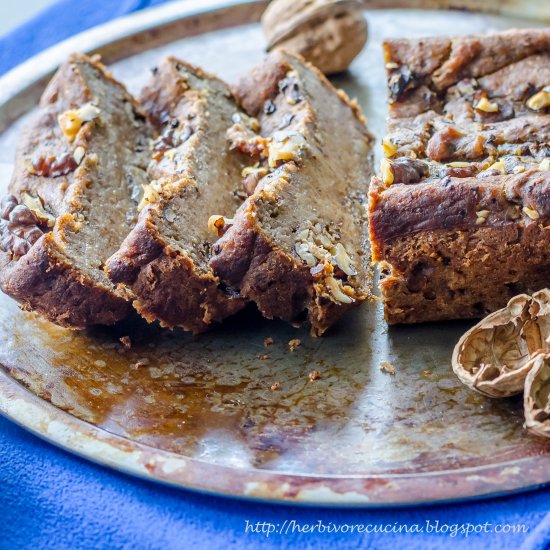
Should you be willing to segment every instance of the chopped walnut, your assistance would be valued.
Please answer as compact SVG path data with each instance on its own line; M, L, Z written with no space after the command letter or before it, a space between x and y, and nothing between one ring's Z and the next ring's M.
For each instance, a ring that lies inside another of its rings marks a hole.
M506 174L506 168L505 164L503 160L499 160L490 165L487 170L490 170L498 172L501 174Z
M234 222L234 220L220 215L213 215L209 217L208 223L208 227L210 231L214 233L220 238L229 228Z
M308 377L310 381L311 382L312 382L320 378L321 377L321 373L317 370L314 370L309 373Z
M272 337L268 337L266 338L265 338L263 343L264 347L268 347L272 345L273 345L274 341Z
M80 108L75 110L69 110L58 116L58 121L63 133L69 142L72 143L83 124L93 120L98 117L101 110L91 103L87 103Z
M271 168L276 168L283 162L299 160L303 152L306 148L306 142L303 135L295 131L286 131L282 130L274 133L273 138L269 141L268 150L268 163Z
M479 224L484 224L488 218L490 214L490 211L486 210L481 210L476 212L477 219L476 220L476 224L481 225Z
M51 229L55 224L55 217L51 214L45 210L44 206L40 197L34 197L27 193L23 192L21 195L21 201L26 207L30 209L37 219L41 226L45 226Z
M160 181L156 180L152 180L149 184L143 186L143 196L137 208L138 212L141 212L148 204L158 202L160 198L162 186Z
M266 354L258 354L257 357L258 359L263 361L268 360L270 359L270 355Z
M301 340L299 339L293 339L288 342L288 345L291 352L294 352L301 344Z
M386 137L382 141L382 146L383 152L385 157L393 157L397 151L397 145L390 140L390 139Z
M383 158L381 161L380 171L381 169L382 180L385 185L392 185L394 181L394 174L391 168L391 162L387 158Z
M526 104L529 109L537 111L541 110L545 108L550 107L550 88L547 87L532 96L527 100Z
M331 276L325 278L325 284L330 293L331 297L337 302L344 303L352 303L356 300L349 294L353 294L353 290L351 287L343 285L342 281Z
M32 246L45 232L40 228L41 223L32 210L23 204L18 204L17 199L12 195L8 195L0 204L0 248L14 259L21 257L28 253Z
M247 195L251 195L255 190L258 184L263 177L268 174L268 169L264 167L260 167L258 163L257 165L253 166L246 167L242 170L243 184L244 190L246 191Z
M487 97L483 97L475 104L474 108L488 113L494 113L499 111L499 105L495 102L489 101Z
M231 150L236 150L246 155L256 158L263 158L267 157L268 144L268 140L257 134L259 127L257 119L250 117L241 113L237 113L233 115L233 125L227 130L226 135Z
M272 384L270 389L272 390L270 391L278 391L280 388L280 383L276 382Z
M132 342L130 337L128 336L124 336L120 338L119 339L125 349L131 349L132 345Z
M380 370L384 372L388 373L392 376L394 376L396 372L395 368L392 364L387 361L382 361L380 364Z
M83 146L79 146L74 150L73 154L73 158L77 165L80 165L85 155L86 151Z
M525 206L522 210L529 218L533 220L538 220L540 217L540 213L539 215L538 211L532 208Z
M462 161L455 161L453 162L446 163L448 164L446 165L452 168L467 168L471 166L471 163Z
M54 178L67 175L75 170L79 164L74 155L75 154L65 153L58 157L53 155L45 156L41 156L25 163L27 170L30 174L45 177ZM82 146L76 149L83 149Z

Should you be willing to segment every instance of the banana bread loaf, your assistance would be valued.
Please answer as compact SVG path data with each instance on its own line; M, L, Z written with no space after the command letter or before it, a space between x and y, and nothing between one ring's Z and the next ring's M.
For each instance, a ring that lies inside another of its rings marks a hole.
M75 53L59 70L43 94L38 115L24 132L17 153L15 173L9 187L10 196L4 199L0 213L0 285L3 291L20 302L23 308L36 311L58 324L74 328L82 328L96 324L111 324L127 316L133 310L126 292L118 289L110 282L103 270L104 261L116 250L135 222L142 186L146 181L146 168L148 161L148 142L154 135L140 107L121 84L114 80L97 60Z
M371 278L366 205L371 168L371 137L357 106L341 92L337 92L321 73L302 59L281 50L276 50L237 85L236 95L249 115L259 119L261 133L255 137L244 131L244 137L232 129L229 133L233 147L250 154L255 162L246 174L261 177L257 188L238 210L231 225L215 245L211 265L226 284L239 289L241 297L256 303L260 311L268 318L277 317L296 324L308 320L313 334L320 335L347 311L371 297Z
M386 158L382 161L381 177L374 178L371 188L369 210L373 259L382 263L381 287L387 320L390 324L479 317L504 306L513 295L530 293L550 285L550 29L508 31L491 35L454 38L441 37L416 40L390 40L384 45L390 97L389 135L382 141Z
M233 289L223 286L208 264L213 241L217 239L216 228L228 222L242 201L240 188L245 157L242 153L229 150L225 132L240 116L229 87L221 80L175 58L169 58L163 62L141 94L141 101L160 135L153 148L153 158L147 171L151 181L146 190L138 222L117 253L108 260L106 268L112 281L126 284L135 295L134 307L149 322L157 320L165 327L179 327L198 333L242 308L244 302Z

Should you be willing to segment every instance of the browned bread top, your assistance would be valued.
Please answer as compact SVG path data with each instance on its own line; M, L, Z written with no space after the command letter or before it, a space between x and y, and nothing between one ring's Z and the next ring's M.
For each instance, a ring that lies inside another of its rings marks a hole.
M385 139L381 178L375 180L371 194L371 233L376 260L383 245L393 239L416 231L510 224L548 224L550 203L550 29L525 29L485 35L453 38L441 37L413 40L388 40L384 46L390 96L390 113L389 132Z

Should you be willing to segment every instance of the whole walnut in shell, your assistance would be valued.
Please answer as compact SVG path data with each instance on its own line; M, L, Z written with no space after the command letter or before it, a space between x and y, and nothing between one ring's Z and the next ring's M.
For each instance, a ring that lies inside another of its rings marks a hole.
M549 346L550 332L550 290L546 289L531 295L519 295L511 299L506 307L489 315L462 336L454 350L452 361L453 370L462 382L469 387L489 397L505 397L521 393L524 389L525 380L532 367L531 358L536 352Z
M548 348L546 351L536 354L529 363L530 371L525 382L524 406L525 414L525 426L531 432L544 437L550 437L550 351Z
M345 71L367 42L367 24L363 16L360 2L351 0L272 0L262 17L262 23L267 42L268 51L280 46L291 52L300 54L327 75Z

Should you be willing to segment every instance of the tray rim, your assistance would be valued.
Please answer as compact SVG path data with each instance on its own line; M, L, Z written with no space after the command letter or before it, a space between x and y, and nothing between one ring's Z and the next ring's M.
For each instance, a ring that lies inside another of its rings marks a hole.
M409 474L350 474L317 476L309 474L288 474L275 471L247 468L239 469L184 456L170 451L160 450L109 432L64 411L37 396L0 368L0 415L45 441L72 454L104 467L142 479L203 494L268 503L347 508L381 508L419 506L470 501L511 495L544 487L548 484L547 474L550 463L550 455L533 456L492 465ZM424 488L422 498L414 498L414 493L396 485L400 481L406 485L419 479L430 482ZM382 493L372 498L369 481L376 487L379 482L388 482L390 490L386 499ZM459 486L465 476L482 485L473 493L469 485ZM242 478L244 482L236 491L232 481L235 476ZM356 481L366 482L367 486L351 489ZM452 488L454 497L436 497L440 493L448 493ZM202 475L196 476L187 470L195 468ZM402 496L398 501L393 498L394 490ZM519 479L530 479L529 485L525 485ZM212 475L205 475L204 469L209 470ZM429 492L434 485L437 490Z
M44 440L71 453L106 467L141 478L171 486L219 496L234 497L264 502L339 507L388 507L422 505L470 500L506 495L535 489L550 483L550 454L526 457L519 460L460 469L406 474L350 474L334 475L290 474L267 470L233 468L157 449L111 433L66 412L37 396L8 374L5 369L0 369L0 414ZM72 51L97 52L107 47L132 41L136 36L168 25L227 10L244 11L249 8L248 18L254 17L267 2L263 0L182 0L131 14L85 31L47 49L16 67L0 78L0 132L4 132L10 124L29 109L20 107L40 92L45 80ZM365 8L402 8L405 0L364 0ZM104 57L107 63L130 56L150 46L135 51L135 44L127 44L122 49ZM407 489L407 483L419 479L431 482L423 487L421 499ZM456 6L457 1L437 0L439 7ZM380 481L386 483L385 492L379 490ZM232 479L236 476L240 478L237 487ZM21 100L21 105L13 105L14 100ZM441 497L446 492L454 497Z

